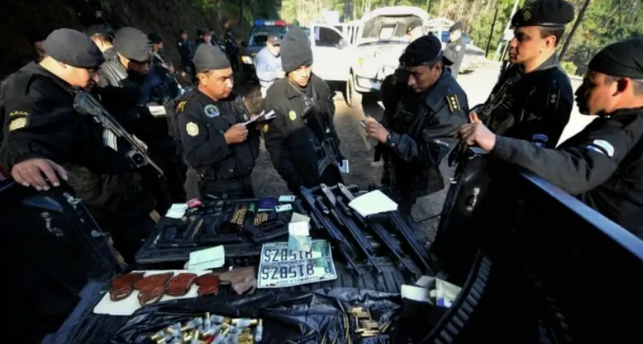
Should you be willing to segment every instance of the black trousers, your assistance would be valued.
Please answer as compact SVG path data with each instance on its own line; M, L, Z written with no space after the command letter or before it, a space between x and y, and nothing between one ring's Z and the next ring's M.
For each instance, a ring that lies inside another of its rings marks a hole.
M254 198L255 195L250 174L249 175L238 180L228 180L220 179L213 181L204 180L199 183L199 190L201 195L201 199L205 200L215 198L220 199L235 198L233 199L246 198Z

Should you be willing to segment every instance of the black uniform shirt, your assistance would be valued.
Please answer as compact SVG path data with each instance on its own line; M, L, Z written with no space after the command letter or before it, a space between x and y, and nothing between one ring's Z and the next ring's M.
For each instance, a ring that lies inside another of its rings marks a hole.
M463 36L452 42L450 41L446 46L443 52L444 56L453 63L452 65L447 67L451 72L454 78L457 78L459 71L465 55L466 49L466 43Z
M491 154L501 159L524 167L571 194L580 195L580 199L588 205L643 239L643 109L625 109L597 119L576 135L563 143L557 150L540 148L526 141L498 136Z
M382 98L391 98L400 100L390 102L385 112L384 125L390 131L390 139L385 143L390 153L390 161L385 155L384 181L390 167L394 166L397 171L396 186L403 192L411 194L415 197L420 197L443 188L443 181L438 167L441 160L449 149L449 141L458 127L465 123L468 110L468 101L465 93L449 71L445 70L434 86L423 94L410 94L405 84L398 84L388 91L399 93L399 98L387 95ZM428 113L421 111L420 107L426 108ZM423 103L418 105L418 99Z
M527 140L548 148L555 148L562 133L570 118L574 100L573 92L569 78L560 67L557 57L553 56L532 72L525 74L522 65L513 65L508 68L494 88L489 98L484 105L475 107L473 111L477 112L488 127L497 134Z
M242 123L250 119L242 102L233 93L228 99L216 102L201 92L196 90L191 97L177 105L178 127L181 132L181 138L185 159L189 166L203 173L211 170L224 179L240 179L250 174L259 153L259 131L252 126L248 126L249 132L247 140L241 143L228 145L225 138L224 133L232 126L238 123Z
M74 96L65 82L33 62L9 77L4 85L2 97L4 124L3 129L5 138L0 151L0 162L8 169L20 162L33 158L48 158L60 164L68 163L87 167L98 173L112 173L117 174L130 170L129 165L122 155L103 144L103 128L89 115L82 115L73 110Z

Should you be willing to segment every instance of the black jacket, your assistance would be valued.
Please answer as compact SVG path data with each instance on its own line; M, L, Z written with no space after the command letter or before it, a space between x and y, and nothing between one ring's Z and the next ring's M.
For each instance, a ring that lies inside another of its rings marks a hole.
M326 82L313 74L307 89L309 99L313 99L314 111L309 112L310 116L304 119L304 111L310 107L305 104L306 99L303 92L286 78L277 80L267 91L264 104L265 112L274 111L276 116L272 123L264 126L265 141L266 147L270 154L274 166L285 181L291 191L297 193L300 186L312 187L321 183L320 178L327 168L338 171L337 163L341 163L343 158L339 150L340 142L334 127L333 121L335 109L332 92ZM326 130L324 135L320 134L319 122ZM326 182L332 185L332 180Z
M227 145L224 134L231 126L250 120L249 115L241 98L234 93L225 100L215 101L199 91L195 91L185 100L180 102L177 108L178 126L183 149L184 158L188 166L199 172L202 181L206 183L228 183L232 181L240 181L250 176L259 155L260 133L253 125L249 126L248 138L242 143ZM214 188L213 184L212 187L205 186L205 190Z
M524 167L571 194L576 195L586 204L639 237L643 240L643 109L623 109L611 114L597 118L580 132L560 145L557 150L541 148L527 141L498 136L491 154L501 159Z
M446 67L451 71L452 76L457 79L466 51L466 43L462 35L459 39L453 42L448 42L443 52L444 56L454 64Z
M555 148L565 127L569 121L573 107L574 99L573 92L569 78L561 68L555 54L552 57L532 72L525 74L521 65L513 65L508 68L494 88L487 101L473 109L491 130L500 135L531 141L549 148Z
M382 123L390 132L390 140L383 144L378 145L377 150L384 156L384 171L382 183L401 195L415 199L438 191L444 188L443 178L439 168L440 162L452 147L454 132L467 121L468 105L466 94L447 69L432 88L422 93L415 93L403 83L391 84L391 80L387 80L382 96L385 107L384 117Z
M154 201L142 186L140 174L132 169L122 153L105 146L103 139L104 130L91 115L81 115L74 110L74 92L64 82L35 63L31 63L9 77L3 89L3 110L5 120L4 127L5 139L0 149L0 162L8 171L17 163L34 158L46 158L63 165L69 172L69 184L83 201L97 220L119 217L134 217L143 216L150 213L154 206Z

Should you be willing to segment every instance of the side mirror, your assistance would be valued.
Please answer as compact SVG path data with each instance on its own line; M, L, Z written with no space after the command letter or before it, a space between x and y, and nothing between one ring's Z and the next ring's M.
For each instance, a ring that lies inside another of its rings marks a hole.
M247 47L247 42L246 44L245 40L241 40L240 42L241 46L246 47Z
M340 49L344 49L344 48L348 47L349 44L348 43L345 39L341 39L339 42L338 47Z

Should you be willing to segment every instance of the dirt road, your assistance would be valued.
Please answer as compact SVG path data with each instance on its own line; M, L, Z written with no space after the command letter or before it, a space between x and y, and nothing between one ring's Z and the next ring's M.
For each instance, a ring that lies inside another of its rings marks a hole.
M374 104L352 108L346 106L340 93L336 94L335 101L336 108L335 123L341 142L341 151L350 162L350 174L345 177L347 184L356 184L364 188L371 182L379 183L381 172L381 166L373 163L373 151L374 141L365 137L364 132L358 121L364 117L364 113L379 119L382 114L382 109L378 104ZM468 75L460 75L458 80L467 93L470 105L474 105L482 102L486 99L498 77L499 64L489 63ZM253 179L256 192L261 196L269 196L289 194L285 184L273 167L268 153L262 142L261 155L254 170ZM418 221L440 213L447 189L419 200L413 210L413 216ZM579 115L575 108L572 118L563 135L564 140L580 130L592 120L588 117ZM429 236L433 237L439 218L435 218L421 224ZM452 175L452 171L443 163L441 168L445 177L445 185L449 185L448 178ZM573 86L577 87L581 82L573 79Z

